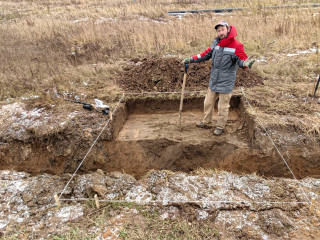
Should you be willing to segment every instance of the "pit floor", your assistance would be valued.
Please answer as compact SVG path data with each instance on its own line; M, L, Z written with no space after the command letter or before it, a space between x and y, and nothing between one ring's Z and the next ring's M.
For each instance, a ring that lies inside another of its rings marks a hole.
M122 129L118 135L116 141L127 141L150 140L160 139L165 138L174 141L181 141L196 144L206 141L211 141L215 139L231 142L236 141L238 146L241 141L244 145L241 147L246 147L243 138L242 130L244 127L244 123L240 116L239 110L235 108L230 108L228 120L224 134L220 136L213 135L214 127L211 129L202 129L196 127L196 123L202 120L203 116L203 111L190 111L182 112L181 121L182 131L180 131L179 118L179 112L144 114L138 114L136 113L130 114ZM217 109L216 108L213 118L213 126L214 126L217 113ZM233 138L229 136L233 134Z

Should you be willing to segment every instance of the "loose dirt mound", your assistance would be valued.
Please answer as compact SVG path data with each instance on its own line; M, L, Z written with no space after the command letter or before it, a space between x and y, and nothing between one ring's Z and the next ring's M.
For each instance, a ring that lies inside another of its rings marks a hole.
M168 58L164 59L144 59L140 62L136 60L134 65L126 68L124 72L118 77L118 83L127 91L139 92L144 91L144 92L157 91L163 92L166 91L177 91L181 90L183 79L184 67L179 59L175 58ZM188 75L186 85L186 90L203 90L207 88L210 74L211 61L205 61L207 62L189 64ZM263 83L264 78L263 78L251 70L247 70L239 69L237 74L236 83L236 87L240 86L249 87L255 86Z

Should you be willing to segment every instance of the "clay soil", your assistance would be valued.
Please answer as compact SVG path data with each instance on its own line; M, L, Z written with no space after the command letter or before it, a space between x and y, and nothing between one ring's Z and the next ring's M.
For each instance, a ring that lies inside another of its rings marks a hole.
M172 91L181 91L184 71L184 66L178 58L161 58L159 59L142 59L144 60L135 59L132 65L125 68L125 70L118 78L118 83L128 92L148 92L157 91L161 92ZM187 81L186 84L186 89L190 91L193 90L202 90L207 89L210 75L211 61L205 61L207 62L189 64ZM238 69L236 80L235 87L250 87L263 84L263 78L251 70L247 69Z
M213 135L212 130L196 128L195 123L201 120L203 116L202 112L204 96L187 96L185 100L182 114L181 129L179 125L179 96L144 97L127 95L126 99L120 103L109 126L105 130L80 168L79 173L85 173L99 169L106 171L124 171L140 179L145 173L152 169L190 172L200 167L215 169L221 169L238 173L256 173L262 176L272 177L292 177L291 173L276 151L268 138L254 121L253 117L247 112L245 103L241 100L241 96L234 96L230 103L231 107L228 121L223 135L219 137ZM12 169L37 174L47 173L54 174L73 173L98 135L108 118L100 114L83 110L64 116L57 113L51 115L44 109L27 111L24 104L16 104L5 110L1 120L6 129L1 132L0 154L1 158L0 170ZM278 146L284 155L297 178L303 178L308 176L317 177L320 171L319 154L318 148L308 137L296 132L288 133L286 129L273 130L273 135L278 141ZM214 127L217 112L215 112L213 124Z
M113 171L118 171L122 169L140 179L148 171L153 169L190 172L198 168L222 169L236 173L255 173L268 177L292 177L289 170L274 148L267 136L254 122L252 116L248 115L240 96L235 96L231 99L229 116L224 135L218 137L213 135L212 129L199 129L194 124L202 119L203 97L194 98L187 98L184 103L184 110L181 115L181 129L179 123L179 99L170 99L146 97L127 100L125 109L128 114L118 133L114 133L114 140L102 143L108 157L100 165L88 165L89 169L96 167ZM279 130L274 132L278 139L281 138L282 150L285 157L290 159L290 165L293 169L294 174L299 178L310 176L317 177L320 166L313 158L317 158L317 148L307 139L300 141L307 141L309 145L308 151L313 152L309 157L305 157L300 154L303 143L291 140L298 138L298 133L288 133ZM213 130L216 120L217 110L213 116Z

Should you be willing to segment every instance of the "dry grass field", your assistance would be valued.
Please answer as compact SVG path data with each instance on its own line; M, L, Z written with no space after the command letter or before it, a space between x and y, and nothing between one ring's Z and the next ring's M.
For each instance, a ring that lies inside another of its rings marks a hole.
M0 100L36 95L41 96L46 93L51 93L55 88L59 90L88 92L105 87L104 80L112 77L113 73L121 69L121 65L130 59L137 58L160 57L164 55L176 55L182 58L195 54L209 46L215 35L213 25L222 18L238 28L238 39L243 43L248 54L268 58L268 64L257 64L255 70L277 82L290 83L300 81L302 85L297 88L306 95L308 86L303 84L308 82L305 76L314 77L319 70L319 57L317 53L287 59L286 54L318 47L320 32L320 17L318 8L295 8L275 10L262 10L257 7L280 4L285 5L295 4L295 1L269 1L265 0L243 1L168 1L125 1L79 0L43 1L1 1L0 30L1 34L0 53ZM251 7L248 11L233 12L222 15L211 13L188 15L181 19L167 14L169 10L239 7ZM88 81L90 88L82 86L83 81ZM298 1L297 4L306 4L310 1ZM283 87L283 83L277 85Z

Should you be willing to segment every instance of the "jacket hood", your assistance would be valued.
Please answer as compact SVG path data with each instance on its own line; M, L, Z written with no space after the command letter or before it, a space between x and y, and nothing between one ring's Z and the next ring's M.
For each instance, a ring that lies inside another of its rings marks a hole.
M228 45L237 35L237 31L235 27L231 25L230 26L230 31L227 37L221 40L220 41L218 45L222 46L220 47L224 47L228 46Z

